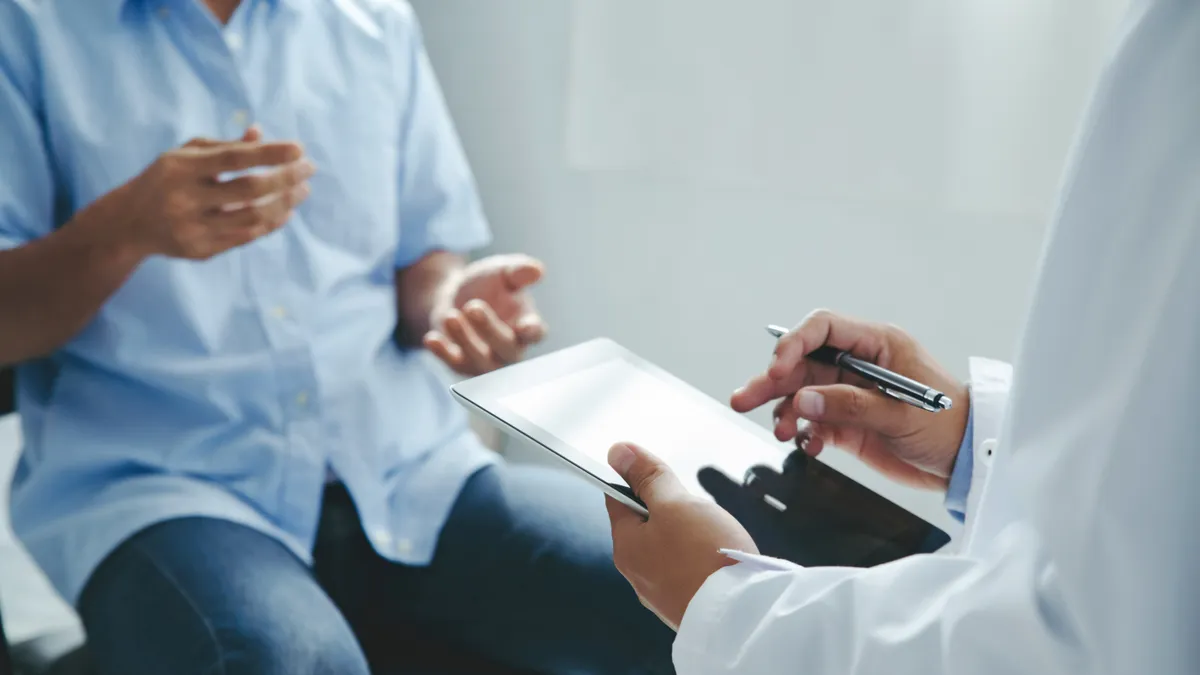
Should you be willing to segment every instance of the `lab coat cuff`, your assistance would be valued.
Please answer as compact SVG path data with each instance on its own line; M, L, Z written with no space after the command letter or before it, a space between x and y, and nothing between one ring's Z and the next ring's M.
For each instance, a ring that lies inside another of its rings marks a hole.
M971 468L970 487L966 501L966 516L969 528L972 515L976 512L989 472L993 453L1002 425L1012 379L1012 368L1010 364L986 358L974 357L970 361L971 415Z
M673 649L673 659L677 672L695 674L714 672L710 645L722 643L716 638L728 629L723 625L726 614L736 596L761 576L785 574L801 568L791 563L762 556L743 554L731 558L741 560L737 564L723 568L709 577L691 601L680 625Z

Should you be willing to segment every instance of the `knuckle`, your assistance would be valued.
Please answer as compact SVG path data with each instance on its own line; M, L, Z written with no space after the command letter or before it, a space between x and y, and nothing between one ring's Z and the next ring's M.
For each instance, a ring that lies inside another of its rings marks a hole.
M188 194L177 192L173 192L168 195L164 202L164 210L169 217L177 217L189 214L194 210L195 206L194 202Z
M665 475L663 469L659 466L655 465L647 466L643 465L641 466L635 465L631 471L632 475L631 486L635 493L640 496L654 487Z
M304 194L302 190L297 189L287 190L280 200L285 206L289 210L299 204L303 199Z
M217 164L225 171L235 171L240 165L240 156L238 152L232 150L228 150L221 153L218 156Z
M166 152L159 156L155 163L155 167L163 174L167 176L173 176L182 172L185 164L185 161L177 151L172 150Z
M298 162L294 162L286 166L284 170L280 172L280 182L282 185L293 186L298 184L305 178L302 165Z
M802 322L802 324L815 323L826 323L831 322L837 318L837 315L831 310L824 308L817 308L809 313Z
M864 390L856 388L850 390L844 401L844 413L848 418L856 420L862 419L866 414L869 407L868 395Z
M266 193L269 188L267 181L263 176L257 175L243 177L239 182L239 196L245 198L254 198Z
M907 331L901 327L895 324L888 323L881 327L881 331L886 338L893 343L902 344L908 343L913 340Z

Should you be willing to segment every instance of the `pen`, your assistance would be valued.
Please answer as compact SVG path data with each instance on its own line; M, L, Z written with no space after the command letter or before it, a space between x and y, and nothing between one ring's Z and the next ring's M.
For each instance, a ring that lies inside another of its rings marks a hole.
M882 393L931 412L937 412L950 409L953 403L951 398L937 390L864 360L856 358L848 353L829 346L823 346L808 354L806 358L851 372L875 384ZM789 331L779 326L770 325L765 329L778 340Z

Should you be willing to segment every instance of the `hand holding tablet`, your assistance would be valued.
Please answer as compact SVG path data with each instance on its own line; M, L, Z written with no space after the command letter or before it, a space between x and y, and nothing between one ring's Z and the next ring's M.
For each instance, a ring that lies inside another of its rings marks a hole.
M767 542L762 551L808 564L851 564L855 561L875 561L879 550L893 551L892 558L915 551L911 543L918 538L924 548L945 543L949 537L908 511L814 459L813 470L785 472L784 461L792 447L775 440L768 431L608 339L597 339L453 385L452 391L459 400L507 432L541 447L566 467L644 517L648 512L627 484L607 463L608 450L616 443L632 442L649 449L669 467L689 493L720 505L737 518L756 538ZM813 518L813 499L856 500L843 505L827 504L828 509L879 514L851 526ZM771 474L782 477L767 489L759 477ZM839 541L852 543L839 549Z

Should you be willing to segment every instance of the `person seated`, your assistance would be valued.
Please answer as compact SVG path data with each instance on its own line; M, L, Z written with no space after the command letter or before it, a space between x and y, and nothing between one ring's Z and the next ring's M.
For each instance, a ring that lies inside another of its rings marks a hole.
M544 672L670 672L671 632L643 607L615 569L602 498L563 473L508 465L475 438L422 345L460 373L477 374L516 361L546 330L527 293L544 270L529 256L495 256L467 264L463 255L490 241L481 204L409 6L400 1L240 0L94 0L87 2L0 0L0 358L19 364L19 403L26 445L13 480L14 529L64 597L79 609L100 675L222 673L361 673L403 670L413 648L429 637L512 668Z

